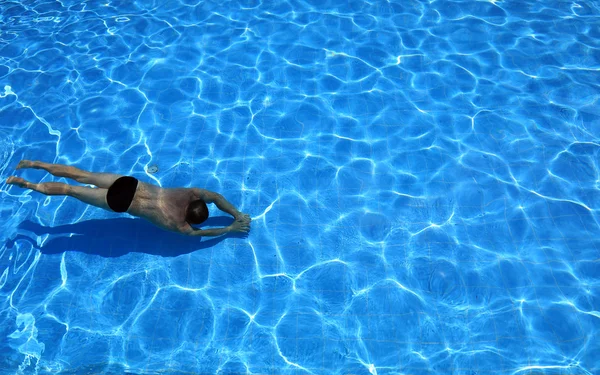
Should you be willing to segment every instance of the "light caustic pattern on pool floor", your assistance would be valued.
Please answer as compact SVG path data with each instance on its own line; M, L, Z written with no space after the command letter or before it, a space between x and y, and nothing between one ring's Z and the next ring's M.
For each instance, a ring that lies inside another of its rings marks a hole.
M40 195L4 185L1 192L0 305L0 373L67 373L340 374L591 374L600 372L599 314L599 133L600 13L597 2L411 1L231 1L61 1L3 2L0 6L0 176L4 182L21 158L70 163L91 170L123 173L166 186L196 186L220 192L255 219L249 237L198 241L158 231L143 222L90 208L74 200ZM26 179L50 181L51 177L38 171L24 171Z

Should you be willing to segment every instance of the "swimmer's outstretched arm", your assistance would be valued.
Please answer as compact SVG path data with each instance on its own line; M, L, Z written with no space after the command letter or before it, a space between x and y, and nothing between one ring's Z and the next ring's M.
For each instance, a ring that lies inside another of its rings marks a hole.
M186 230L184 234L195 236L218 236L223 234L232 232L239 233L247 233L250 229L250 224L251 220L250 216L239 211L220 194L206 190L194 188L194 191L199 198L204 200L207 203L214 203L220 210L230 214L235 218L235 221L227 227L222 228L200 229L196 229L190 226Z
M239 211L229 202L224 198L221 194L198 188L194 188L194 192L203 200L207 203L214 203L220 210L225 212L231 215L236 219L243 215L240 211Z
M196 229L190 226L182 233L193 236L218 236L223 234L232 232L237 233L247 233L250 229L250 219L248 215L243 215L236 219L232 224L227 227L221 228L215 228L200 230L202 229Z

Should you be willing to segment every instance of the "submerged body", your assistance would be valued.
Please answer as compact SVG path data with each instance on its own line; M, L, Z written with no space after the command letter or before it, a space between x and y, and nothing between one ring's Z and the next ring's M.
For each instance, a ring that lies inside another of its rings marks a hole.
M215 236L230 232L248 232L250 228L250 216L239 211L220 194L203 189L195 188L162 188L158 186L142 182L132 177L114 174L89 172L70 166L24 160L19 163L16 169L31 168L45 170L56 176L70 178L82 183L95 185L97 188L71 185L53 182L35 184L18 177L9 177L7 183L34 190L47 195L66 195L74 197L85 203L114 212L126 212L134 216L146 219L155 225L164 229L187 235L204 236ZM221 210L230 214L235 218L234 222L227 227L202 230L194 228L191 224L198 224L202 219L195 222L191 219L189 207L195 202L214 203Z

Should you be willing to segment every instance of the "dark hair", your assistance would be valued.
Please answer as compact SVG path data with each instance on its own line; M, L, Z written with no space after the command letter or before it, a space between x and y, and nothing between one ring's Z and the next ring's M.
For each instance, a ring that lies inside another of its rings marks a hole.
M202 200L198 199L189 203L186 212L185 220L190 224L200 224L208 218L209 214L208 209L206 203Z

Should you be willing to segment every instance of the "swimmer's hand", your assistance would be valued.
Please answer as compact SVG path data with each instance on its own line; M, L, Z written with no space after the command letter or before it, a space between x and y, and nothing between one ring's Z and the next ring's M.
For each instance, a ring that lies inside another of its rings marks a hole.
M248 233L250 229L250 222L251 220L248 214L242 214L237 217L236 218L234 222L228 227L227 226L228 232L241 233Z
M245 220L249 223L251 220L250 215L240 212L239 212L233 217L237 220L239 219L243 219Z

